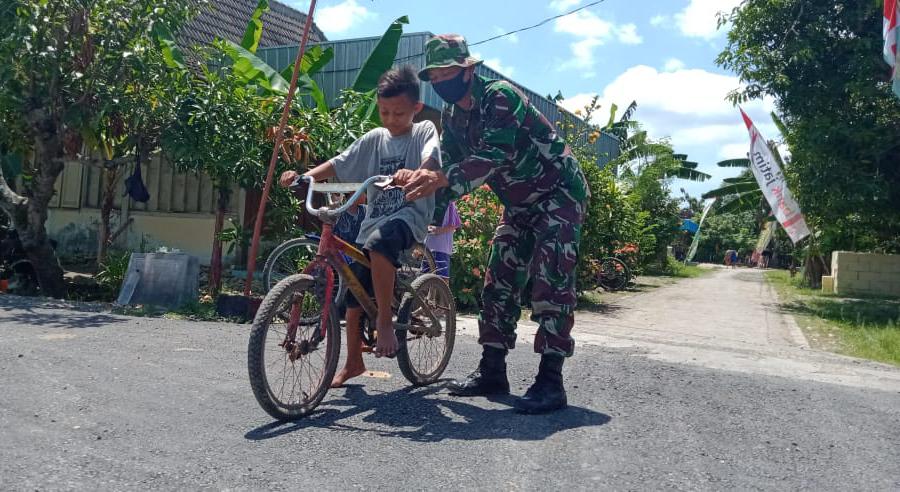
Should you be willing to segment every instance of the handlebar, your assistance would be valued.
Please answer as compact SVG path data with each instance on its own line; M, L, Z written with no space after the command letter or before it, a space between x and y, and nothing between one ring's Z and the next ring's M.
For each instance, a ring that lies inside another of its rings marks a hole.
M313 182L311 177L304 175L299 175L290 186L293 188L298 187L303 180L309 182L309 187L305 203L306 210L312 215L321 218L324 216L336 217L351 207L360 197L370 185L385 187L389 185L393 179L393 176L379 175L373 176L361 183L339 183ZM317 209L312 206L312 197L314 192L327 193L347 193L351 191L355 193L341 206L335 209L324 207Z

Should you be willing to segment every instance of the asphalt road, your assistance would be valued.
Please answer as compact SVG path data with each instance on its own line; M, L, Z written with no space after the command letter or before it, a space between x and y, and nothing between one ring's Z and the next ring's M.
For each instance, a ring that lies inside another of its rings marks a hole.
M900 390L820 382L785 373L780 376L661 360L640 349L582 344L565 368L571 408L548 416L520 416L510 411L510 399L461 399L448 396L440 385L411 390L392 361L367 360L370 369L388 372L391 378L360 378L357 385L331 391L317 414L293 424L276 424L255 403L246 377L247 326L126 317L106 313L44 307L0 295L0 490L52 489L205 489L272 490L314 487L318 490L375 489L696 489L900 490ZM511 353L510 373L516 395L524 392L536 369L538 357L524 345ZM464 375L476 365L478 349L474 338L462 333L446 376Z

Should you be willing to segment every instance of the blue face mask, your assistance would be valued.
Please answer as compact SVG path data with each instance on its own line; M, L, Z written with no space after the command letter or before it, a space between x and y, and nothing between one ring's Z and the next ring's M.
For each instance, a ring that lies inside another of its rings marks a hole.
M465 96L468 91L472 81L467 82L463 81L466 71L465 69L459 72L457 76L447 80L432 83L432 87L439 96L447 103L453 104L459 101Z

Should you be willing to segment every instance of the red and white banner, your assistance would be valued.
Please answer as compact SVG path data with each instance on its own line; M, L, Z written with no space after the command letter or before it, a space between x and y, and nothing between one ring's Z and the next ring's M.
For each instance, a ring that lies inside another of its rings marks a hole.
M810 234L806 223L799 206L794 199L789 190L781 169L774 157L765 139L761 135L749 117L741 109L741 113L750 135L751 140L750 159L750 167L756 179L776 218L788 234L792 242L796 243Z
M884 42L883 51L883 55L885 60L891 68L892 89L900 98L900 77L898 77L897 62L898 33L900 35L900 30L898 30L898 0L884 0L883 33Z

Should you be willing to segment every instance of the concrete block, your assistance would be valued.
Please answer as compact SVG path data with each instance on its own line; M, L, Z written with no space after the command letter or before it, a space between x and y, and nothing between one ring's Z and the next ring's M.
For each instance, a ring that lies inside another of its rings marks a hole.
M182 253L133 253L130 259L127 273L117 301L119 305L138 304L176 308L198 300L199 290L199 262L197 257Z
M891 295L892 282L882 280L880 281L875 281L871 282L870 289L870 293L875 295L886 296Z
M863 281L868 281L872 282L877 281L882 281L883 277L880 272L866 271L861 271L858 275L858 280Z
M822 291L825 293L833 293L835 289L834 278L833 276L822 276Z

